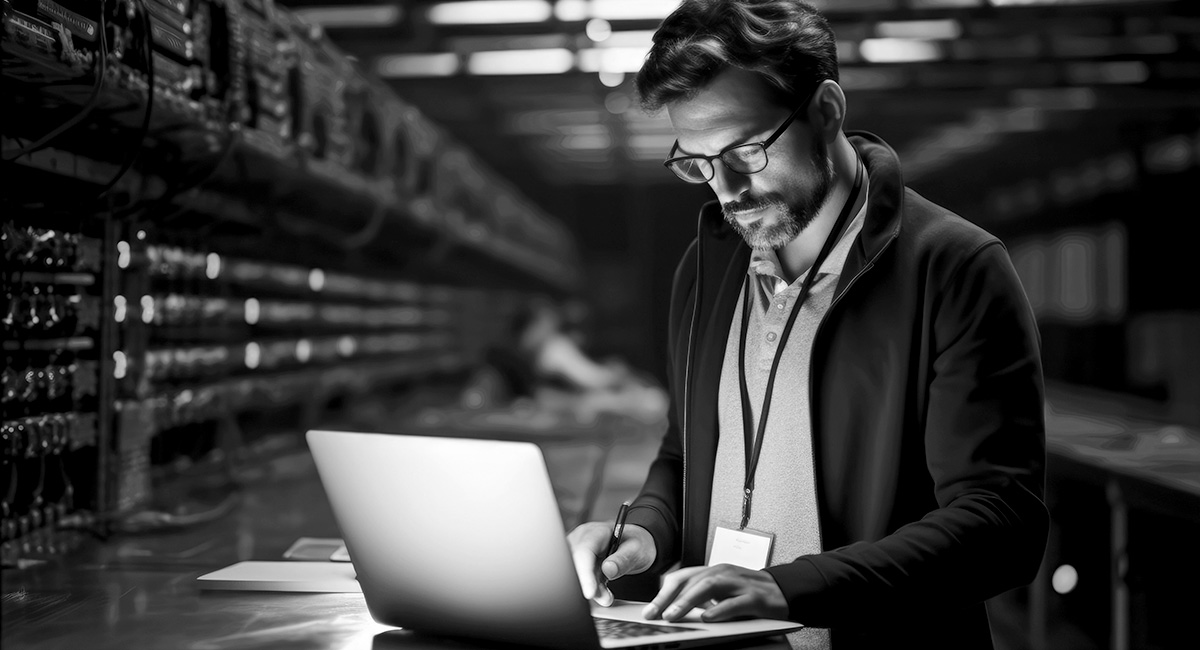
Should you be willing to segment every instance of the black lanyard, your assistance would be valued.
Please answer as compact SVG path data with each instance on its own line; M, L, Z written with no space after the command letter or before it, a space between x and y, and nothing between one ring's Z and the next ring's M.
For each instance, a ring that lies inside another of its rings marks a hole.
M787 341L795 321L811 289L821 265L832 249L849 217L861 189L863 169L861 161L857 166L853 188L814 262L810 268L802 284L797 300L781 333L768 378L756 436L753 431L752 416L745 373L745 351L750 311L750 277L744 284L743 310L739 348L739 377L745 444L746 468L742 507L741 529L745 529L749 522L755 475L763 442L776 373Z

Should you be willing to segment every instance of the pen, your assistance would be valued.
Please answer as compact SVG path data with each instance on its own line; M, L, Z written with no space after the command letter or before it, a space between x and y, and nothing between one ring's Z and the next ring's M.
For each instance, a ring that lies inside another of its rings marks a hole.
M606 558L614 554L617 550L619 546L625 523L626 516L630 506L630 502L625 500L621 505L615 521L609 546L604 557ZM604 572L601 572L602 577Z

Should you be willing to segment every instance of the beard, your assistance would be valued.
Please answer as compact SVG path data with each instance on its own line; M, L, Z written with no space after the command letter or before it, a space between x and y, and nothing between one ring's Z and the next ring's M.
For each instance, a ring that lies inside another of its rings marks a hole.
M776 192L758 196L746 196L722 205L724 218L752 248L760 250L772 250L780 248L793 240L810 224L827 201L832 185L834 175L832 163L827 154L827 145L818 137L814 137L810 157L817 176L813 190L797 202L790 204ZM779 218L773 223L766 225L762 219L745 226L738 222L733 214L750 209L773 209Z

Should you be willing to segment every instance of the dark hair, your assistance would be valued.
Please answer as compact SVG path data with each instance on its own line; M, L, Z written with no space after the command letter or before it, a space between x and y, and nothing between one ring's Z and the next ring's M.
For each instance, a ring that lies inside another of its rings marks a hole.
M822 79L838 80L836 41L828 22L813 6L799 0L686 0L663 21L654 35L653 45L634 82L644 110L655 112L670 102L691 97L727 68L734 67L760 74L781 105L796 106Z

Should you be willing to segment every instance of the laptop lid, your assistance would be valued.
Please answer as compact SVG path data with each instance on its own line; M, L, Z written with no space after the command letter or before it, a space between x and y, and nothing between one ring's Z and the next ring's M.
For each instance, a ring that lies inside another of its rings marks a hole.
M431 634L471 638L549 648L600 648L590 602L583 596L570 554L560 513L540 448L527 442L401 434L311 430L306 435L320 477L359 580L369 612L377 622ZM718 625L689 622L650 639L657 643L768 634L800 627L784 621L760 621ZM596 614L638 620L637 605L623 608L597 608ZM639 647L640 641L605 641L602 647Z

